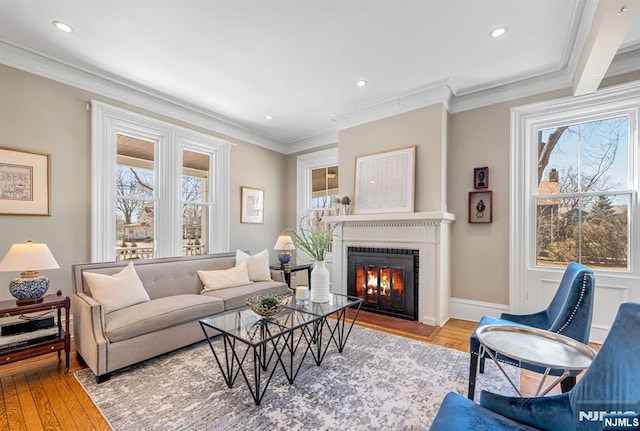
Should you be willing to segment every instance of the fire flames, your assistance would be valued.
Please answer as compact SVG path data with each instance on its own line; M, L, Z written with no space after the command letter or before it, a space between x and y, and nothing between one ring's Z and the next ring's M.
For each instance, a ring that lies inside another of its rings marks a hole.
M403 277L403 272L401 268L396 268L369 266L368 267L358 266L356 269L356 290L357 296L364 298L369 298L384 297L388 298L392 296L398 298L402 297L404 288Z

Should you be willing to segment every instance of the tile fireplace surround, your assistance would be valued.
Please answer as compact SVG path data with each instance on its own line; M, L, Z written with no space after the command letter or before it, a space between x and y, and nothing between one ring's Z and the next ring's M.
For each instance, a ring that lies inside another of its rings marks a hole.
M449 318L450 282L450 233L451 225L455 220L455 215L444 212L422 212L418 213L338 216L324 217L325 221L336 224L333 252L332 283L332 292L347 294L347 247L363 247L406 248L419 250L419 267L418 320L427 325L442 326Z

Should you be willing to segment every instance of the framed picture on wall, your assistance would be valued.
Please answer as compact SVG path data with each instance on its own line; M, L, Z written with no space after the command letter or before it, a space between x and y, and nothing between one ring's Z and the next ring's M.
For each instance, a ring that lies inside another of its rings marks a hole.
M50 154L26 151L10 148L0 147L0 215L33 215L46 216L50 215Z
M264 192L263 190L247 187L241 187L241 223L256 223L260 224L264 222Z
M397 213L414 212L415 165L416 146L356 157L356 167L353 214Z
M481 167L479 168L474 168L474 189L484 189L489 187L489 167Z
M484 191L482 192L469 192L468 206L468 223L492 223L492 191Z

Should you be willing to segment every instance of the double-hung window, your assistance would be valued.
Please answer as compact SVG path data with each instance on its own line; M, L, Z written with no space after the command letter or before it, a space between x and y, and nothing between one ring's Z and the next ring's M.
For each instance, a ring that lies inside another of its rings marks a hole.
M92 102L92 261L104 261L201 254L226 251L228 247L228 171L229 145L226 141L98 102Z

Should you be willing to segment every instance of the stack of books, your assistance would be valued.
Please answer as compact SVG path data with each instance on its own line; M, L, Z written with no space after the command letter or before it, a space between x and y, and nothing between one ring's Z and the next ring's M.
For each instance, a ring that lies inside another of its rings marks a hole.
M56 339L59 337L59 329L55 322L53 317L45 317L10 323L0 326L0 351L11 348L26 346Z

